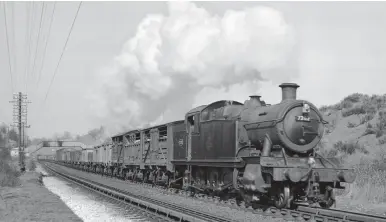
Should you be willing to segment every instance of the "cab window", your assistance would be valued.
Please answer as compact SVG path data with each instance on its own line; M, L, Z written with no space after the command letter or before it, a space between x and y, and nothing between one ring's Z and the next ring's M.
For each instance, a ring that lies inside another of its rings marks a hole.
M190 132L194 134L198 134L199 132L199 114L194 115L190 116L187 118L187 122L188 132Z

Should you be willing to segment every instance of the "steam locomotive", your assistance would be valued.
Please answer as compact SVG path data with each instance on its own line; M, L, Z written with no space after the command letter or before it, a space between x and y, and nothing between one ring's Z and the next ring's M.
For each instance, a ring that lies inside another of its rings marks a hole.
M248 207L255 202L270 203L279 208L290 208L299 204L318 204L324 208L330 208L335 202L334 189L344 189L341 183L353 183L356 177L353 169L341 168L336 158L326 158L316 153L316 147L323 135L325 122L317 108L310 102L296 99L298 85L293 83L280 84L282 91L282 101L274 105L268 105L257 96L252 96L243 104L236 101L218 101L208 105L199 106L187 112L184 119L144 129L139 129L113 136L112 143L104 144L94 147L92 160L60 160L84 170L118 177L188 190L192 193L202 193L218 196L224 199L235 198L238 202L243 201Z

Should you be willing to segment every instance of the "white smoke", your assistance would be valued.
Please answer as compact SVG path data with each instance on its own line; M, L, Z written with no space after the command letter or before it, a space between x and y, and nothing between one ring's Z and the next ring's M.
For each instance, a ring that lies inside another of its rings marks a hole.
M126 42L120 55L115 58L112 65L101 72L96 79L97 83L89 98L92 99L92 111L98 118L99 123L106 125L110 130L113 125L116 131L132 127L136 127L163 122L183 119L186 112L194 106L212 102L218 99L236 99L237 95L246 96L257 91L259 82L279 76L268 76L269 70L279 67L284 64L293 45L293 38L291 28L285 21L280 12L268 7L257 7L239 11L229 10L222 16L212 15L204 9L198 7L193 3L182 1L168 2L168 15L151 14L144 18L138 26L135 36Z

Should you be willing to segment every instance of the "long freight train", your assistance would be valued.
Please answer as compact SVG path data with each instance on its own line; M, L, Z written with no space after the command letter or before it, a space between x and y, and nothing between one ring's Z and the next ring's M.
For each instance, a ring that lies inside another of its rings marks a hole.
M316 152L316 147L323 135L325 122L317 108L310 102L296 99L297 84L285 83L280 86L282 90L282 101L274 105L268 105L257 96L252 96L243 104L236 101L218 101L208 105L199 106L187 112L184 119L144 129L140 129L113 136L111 143L94 147L93 152L89 150L82 156L82 160L72 159L56 159L95 173L101 173L126 179L158 184L188 190L194 193L204 193L225 198L235 198L239 201L243 200L247 206L255 202L271 203L278 208L289 208L299 204L318 204L325 209L330 207L335 203L334 189L344 189L341 183L351 183L357 178L353 170L340 167L337 159L323 157Z

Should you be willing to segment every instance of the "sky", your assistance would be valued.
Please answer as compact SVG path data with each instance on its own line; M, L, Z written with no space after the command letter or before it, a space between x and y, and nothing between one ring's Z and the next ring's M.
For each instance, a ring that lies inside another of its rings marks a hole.
M12 69L12 82L9 67L9 63L3 3L0 10L0 122L12 123L12 93L19 92L27 93L30 103L28 109L29 137L47 137L66 131L76 134L85 133L89 130L104 125L112 133L130 128L182 119L187 111L195 106L206 104L223 99L231 99L243 102L251 95L258 94L269 104L281 102L281 92L278 85L283 82L295 82L300 85L297 98L308 100L318 106L337 103L347 95L358 92L368 94L386 94L386 2L226 2L83 2L51 88L48 90L80 2L57 2L52 16L54 2L26 2L9 2L5 3L8 39ZM47 53L43 56L47 38ZM48 28L53 17L50 33Z

